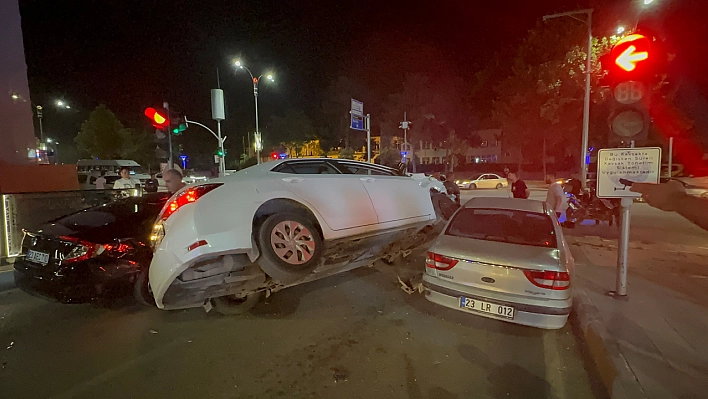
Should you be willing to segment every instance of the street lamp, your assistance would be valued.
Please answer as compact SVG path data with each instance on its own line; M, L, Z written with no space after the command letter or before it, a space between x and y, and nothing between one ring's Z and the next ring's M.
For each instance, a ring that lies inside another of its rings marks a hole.
M55 103L57 107L61 108L70 109L71 107L63 101L61 100L57 100Z
M18 94L14 93L11 96L12 99L14 100L18 100L20 98Z
M619 35L623 34L625 31L625 27L621 26L617 28L616 33Z
M257 76L256 78L246 66L242 64L240 60L234 61L234 66L240 69L245 69L249 74L253 83L254 92L255 112L255 143L261 143L261 137L259 129L258 102L258 85L263 75ZM261 153L262 147L257 145L256 149L257 155L257 163L260 164L261 162ZM266 79L274 83L274 76L271 74L267 74Z
M46 141L49 144L53 144L52 146L54 149L54 158L55 164L59 165L58 147L59 143L51 138L47 138Z
M586 159L588 146L589 124L590 105L591 83L591 67L592 45L592 9L584 9L575 11L555 14L551 15L547 15L543 17L544 22L551 19L567 16L580 21L586 23L587 27L587 55L585 77L585 89L583 119L582 144L580 159L581 169L581 180L583 188L587 187L587 167ZM585 21L574 16L585 13L586 17Z
M643 4L645 5L649 5L653 3L654 0L643 0Z

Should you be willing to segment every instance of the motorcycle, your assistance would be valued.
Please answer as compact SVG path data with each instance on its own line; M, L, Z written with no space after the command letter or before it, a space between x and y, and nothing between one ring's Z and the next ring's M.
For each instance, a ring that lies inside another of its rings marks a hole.
M568 227L572 227L586 220L595 220L596 225L602 222L607 222L611 226L615 223L619 224L620 212L620 204L618 199L610 199L598 198L593 188L582 190L578 184L568 184L569 188L566 192L568 199L568 207L566 210L566 219Z

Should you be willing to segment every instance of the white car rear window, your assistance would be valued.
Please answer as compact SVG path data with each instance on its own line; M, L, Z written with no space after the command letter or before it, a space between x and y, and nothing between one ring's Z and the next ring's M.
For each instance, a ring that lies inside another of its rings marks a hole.
M516 244L553 248L557 248L557 241L552 220L548 215L515 210L476 208L467 208L459 210L450 222L445 234L448 235L483 240L505 242Z

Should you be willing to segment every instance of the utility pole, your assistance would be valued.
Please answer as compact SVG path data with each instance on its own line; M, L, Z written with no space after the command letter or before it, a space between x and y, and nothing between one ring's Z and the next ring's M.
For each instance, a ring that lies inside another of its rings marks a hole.
M37 105L36 107L37 115L39 123L40 135L40 142L44 143L43 123L43 109L41 105Z
M405 172L407 173L408 171L408 163L409 157L408 159L409 147L407 141L407 132L410 128L410 126L411 122L407 120L407 113L408 112L404 111L404 119L399 127L400 128L404 130L404 151L403 149L404 154L402 154L404 157Z

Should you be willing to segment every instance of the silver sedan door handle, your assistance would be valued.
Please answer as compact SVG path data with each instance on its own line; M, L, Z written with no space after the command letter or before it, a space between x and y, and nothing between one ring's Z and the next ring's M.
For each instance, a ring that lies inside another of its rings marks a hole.
M304 181L304 179L302 178L298 178L292 177L294 178L287 177L289 178L285 178L281 179L285 182L292 183L298 183Z
M364 177L360 178L361 181L368 182L372 182L376 180L375 178L371 177Z

